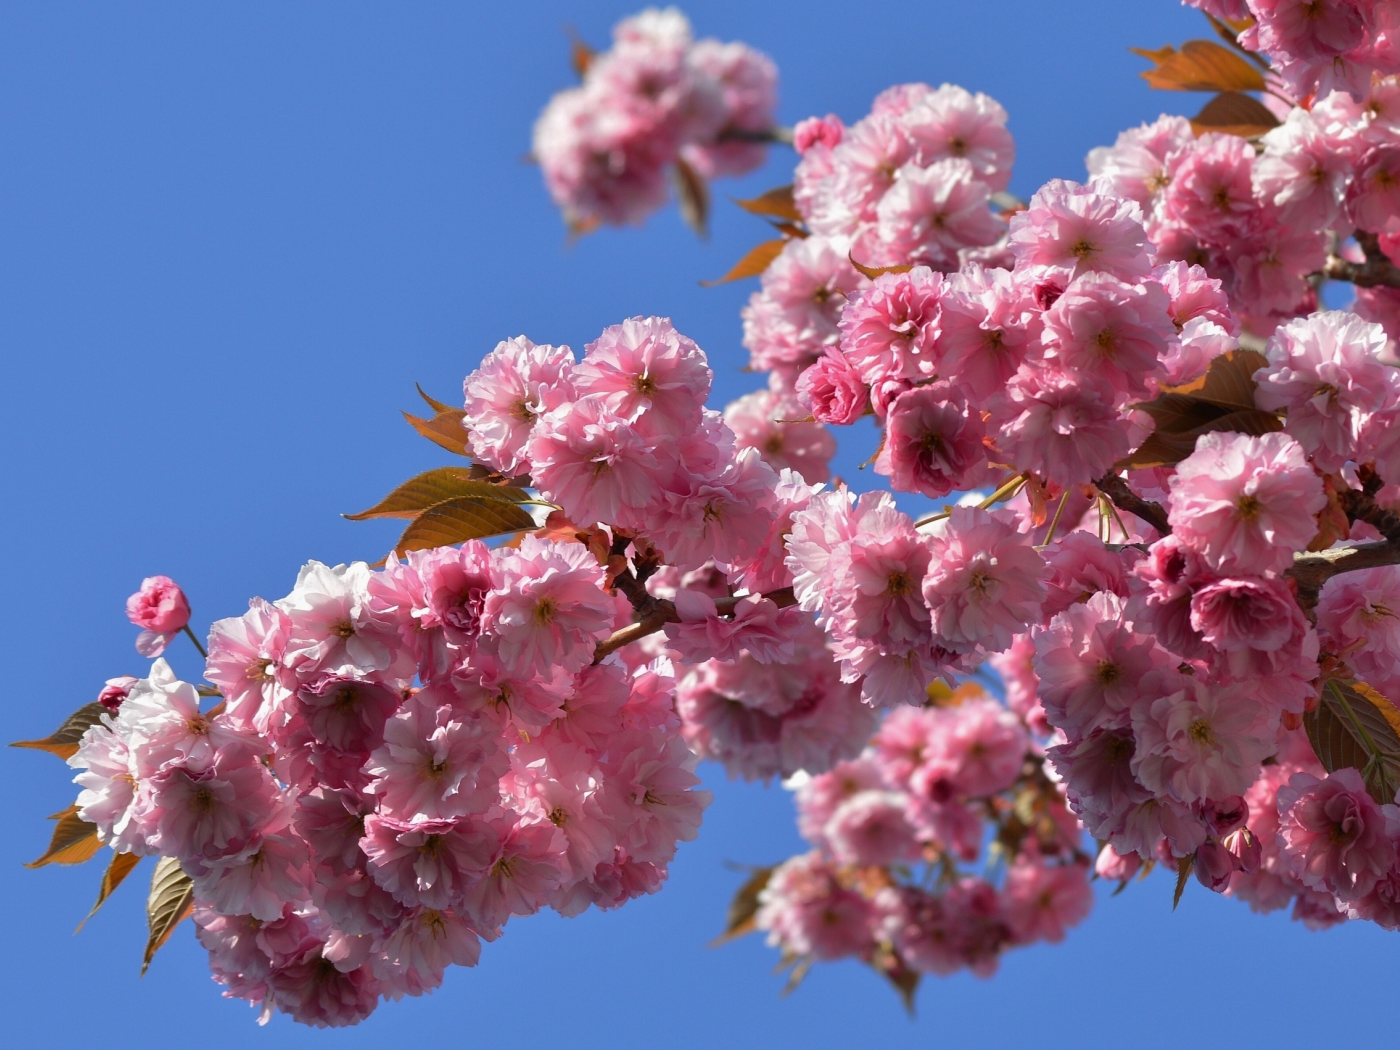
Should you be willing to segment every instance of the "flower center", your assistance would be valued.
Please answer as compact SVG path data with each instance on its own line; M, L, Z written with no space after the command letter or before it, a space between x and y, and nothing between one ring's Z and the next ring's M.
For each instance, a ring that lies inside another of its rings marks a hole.
M1240 498L1237 504L1237 510L1241 520L1249 522L1255 521L1259 516L1262 510L1262 503L1256 496L1246 495Z
M1081 260L1086 258L1095 253L1097 249L1092 243L1085 238L1079 238L1071 247L1070 251L1073 256Z
M352 622L348 620L344 620L332 625L331 632L335 635L343 639L347 639L355 634L355 630Z
M897 571L890 574L887 579L887 594L893 597L902 597L912 589L911 579L904 571Z
M1212 745L1216 742L1211 726L1205 718L1198 718L1189 725L1188 732L1193 742L1199 745L1206 746Z
M1123 676L1123 668L1115 662L1107 660L1100 660L1097 664L1095 670L1095 678L1102 686L1109 686L1119 681Z

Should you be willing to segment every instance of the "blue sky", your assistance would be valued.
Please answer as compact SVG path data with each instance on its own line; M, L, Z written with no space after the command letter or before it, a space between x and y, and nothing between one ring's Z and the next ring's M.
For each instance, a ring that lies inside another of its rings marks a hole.
M301 561L378 558L394 539L393 525L340 520L443 457L401 423L417 382L449 401L484 352L515 333L579 348L606 325L639 312L668 315L712 355L716 407L759 384L743 372L738 311L751 287L699 288L764 236L764 225L725 202L789 181L793 155L777 150L765 170L720 186L710 242L698 243L669 208L640 229L605 232L570 246L526 154L531 123L550 94L571 82L565 24L600 45L627 4L59 3L0 6L0 480L9 510L0 522L11 585L0 618L8 653L4 731L10 739L42 735L116 674L142 672L121 603L146 574L168 573L188 589L199 626L289 589ZM138 980L144 924L140 873L77 938L69 933L93 900L100 867L22 869L46 844L46 816L72 801L65 768L41 753L3 750L0 769L12 813L0 869L9 927L2 952L8 1045L366 1046L406 1035L464 1045L603 1047L965 1046L988 1040L1068 1047L1101 1040L1153 1047L1344 1043L1391 1034L1395 938L1362 925L1314 935L1281 916L1259 917L1192 884L1175 915L1164 875L1108 901L1064 944L1012 953L997 979L927 981L913 1023L876 977L854 965L819 967L795 995L780 999L773 954L755 940L708 950L738 876L724 862L774 862L799 848L789 798L778 788L730 783L708 768L714 800L698 842L683 848L665 891L610 915L516 920L474 970L454 970L435 996L388 1005L355 1031L313 1033L281 1019L259 1031L244 1005L221 1000L187 927ZM1204 22L1170 0L1006 0L839 3L710 0L689 10L699 34L749 41L779 62L784 123L829 110L856 120L881 88L905 80L950 81L992 94L1008 108L1020 155L1011 189L1026 196L1050 176L1082 177L1085 151L1164 109L1192 113L1200 99L1148 92L1129 51L1203 35ZM855 439L837 466L849 478L870 450ZM193 652L176 642L174 666L193 677Z

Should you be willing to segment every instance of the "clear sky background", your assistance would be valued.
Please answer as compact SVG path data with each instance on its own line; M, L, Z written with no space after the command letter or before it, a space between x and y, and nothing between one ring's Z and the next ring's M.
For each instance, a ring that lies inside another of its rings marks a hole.
M242 611L249 595L282 596L304 560L376 559L394 540L394 525L340 520L446 456L411 433L397 413L415 407L414 380L446 400L497 340L518 334L580 348L606 325L635 314L666 314L708 351L717 376L713 407L759 385L742 366L738 312L752 284L705 289L766 230L725 200L789 182L794 155L777 149L763 172L719 185L711 241L697 242L670 208L639 229L603 232L571 247L527 154L531 124L549 96L571 82L565 24L600 46L629 3L36 3L10 0L0 6L0 543L5 552L3 737L42 736L116 674L144 672L122 604L146 574L171 574L191 594L197 626ZM46 816L73 800L67 769L42 753L0 750L9 821L0 846L4 1046L250 1047L387 1045L734 1048L1118 1044L1146 1048L1391 1044L1398 939L1366 924L1314 935L1281 915L1259 917L1192 884L1175 915L1163 874L1108 900L1065 943L1011 953L995 979L926 980L912 1023L882 981L856 964L818 966L798 993L781 999L774 954L756 939L709 950L739 877L724 862L774 862L801 848L782 788L731 783L707 766L714 799L697 842L682 847L665 890L611 914L514 920L474 970L452 969L437 994L386 1005L359 1029L315 1033L280 1017L260 1031L243 1003L223 1000L186 925L138 980L148 862L78 937L70 933L93 899L102 864L24 871L48 840ZM698 34L748 41L778 61L783 123L830 111L857 120L880 89L900 81L956 82L1005 104L1020 150L1012 190L1026 197L1048 177L1082 177L1085 151L1165 109L1192 114L1201 98L1149 92L1128 46L1154 47L1208 33L1200 17L1169 0L1002 0L844 3L707 0L689 7ZM841 474L868 484L853 468L872 451L855 441L842 451ZM177 640L171 659L188 678L198 674L192 649Z

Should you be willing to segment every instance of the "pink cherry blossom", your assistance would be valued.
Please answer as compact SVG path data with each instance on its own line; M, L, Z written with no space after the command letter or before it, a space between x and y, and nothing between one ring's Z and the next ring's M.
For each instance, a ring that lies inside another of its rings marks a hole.
M1147 381L1158 371L1158 359L1165 354L1174 335L1166 291L1157 283L1129 284L1108 273L1088 272L1074 279L1045 315L1047 355L1063 367L1099 377L1116 391L1136 395L1145 394Z
M1009 868L1002 897L1005 919L1016 942L1027 943L1042 940L1054 943L1062 941L1068 928L1076 925L1087 917L1093 903L1093 894L1088 881L1087 864L1079 863L1053 866L1024 862L1014 864Z
M968 403L957 389L946 383L936 383L905 391L890 405L884 444L875 463L875 472L891 477L892 488L937 497L976 486L988 472L984 425L980 413Z
M837 882L828 862L815 852L793 857L777 868L760 894L756 923L759 929L767 932L769 944L796 955L810 955L820 959L833 959L864 953L873 942L871 926L874 917L870 904L857 892L842 888Z
M466 434L474 456L508 476L530 472L531 465L525 450L536 419L574 397L572 378L575 357L567 346L536 345L522 335L502 342L483 358L481 366L464 381Z
M128 617L132 623L143 629L137 640L137 649L143 656L154 657L159 656L176 634L186 627L190 616L190 607L185 594L175 582L166 576L153 576L143 580L141 588L127 599L126 608Z
M1400 811L1393 805L1378 806L1367 792L1358 770L1341 767L1321 780L1307 773L1296 773L1278 793L1279 835L1282 856L1290 871L1310 887L1332 893L1346 901L1365 897L1396 863L1396 842L1400 835Z
M841 803L826 823L823 831L825 839L837 863L863 865L882 865L914 859L918 854L915 829L908 817L905 796L901 793L885 791L862 791Z
M1087 483L1099 477L1129 450L1129 440L1114 408L1116 399L1112 388L1057 368L1036 368L1024 365L1009 383L1009 420L996 442L1017 463L1035 471L1047 480L1065 486Z
M840 316L841 352L866 385L874 386L887 379L917 379L934 374L938 366L934 348L939 332L939 304L944 285L943 276L925 266L917 266L907 272L881 275L866 289L852 297Z
M1088 271L1101 271L1125 280L1145 276L1151 268L1151 253L1142 224L1142 212L1134 202L1100 193L1094 189L1063 180L1052 180L1034 194L1026 210L1011 217L1010 244L1018 265L1062 268L1070 279Z
M735 434L737 448L756 447L764 460L774 471L793 470L810 483L825 482L830 476L829 463L836 450L836 440L822 423L805 420L812 413L802 407L796 396L770 389L751 393L730 403L723 413L724 422Z

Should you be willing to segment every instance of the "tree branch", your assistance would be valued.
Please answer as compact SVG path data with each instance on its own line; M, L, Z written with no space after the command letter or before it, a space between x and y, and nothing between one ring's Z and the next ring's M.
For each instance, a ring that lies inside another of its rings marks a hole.
M737 128L727 128L719 132L715 140L720 143L733 142L793 145L793 129L780 126L760 131Z
M1134 515L1153 527L1162 536L1170 535L1171 529L1166 510L1158 503L1147 500L1136 494L1122 477L1112 472L1094 482L1101 493L1107 496L1118 509Z
M1354 235L1365 256L1365 263L1355 263L1335 255L1329 256L1322 273L1327 278L1349 282L1359 287L1372 287L1381 286L1400 289L1400 267L1396 266L1380 247L1377 235L1358 230Z
M1294 557L1294 565L1285 573L1297 582L1299 603L1306 609L1315 608L1321 589L1327 580L1338 574L1383 566L1400 564L1400 544L1382 541L1316 552L1297 553Z
M597 663L616 650L662 629L668 623L681 622L674 603L668 600L652 598L652 609L637 622L618 630L596 647L593 663ZM789 607L796 604L796 598L791 588L785 588L761 596L771 601L780 608ZM716 598L716 607L721 616L731 616L742 597Z

